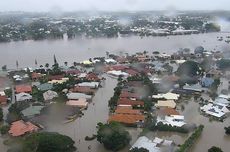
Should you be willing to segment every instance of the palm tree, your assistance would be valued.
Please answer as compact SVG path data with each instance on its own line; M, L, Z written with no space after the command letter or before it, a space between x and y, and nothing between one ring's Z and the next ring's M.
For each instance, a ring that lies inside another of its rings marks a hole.
M49 68L49 63L46 63L45 66L47 68Z
M66 62L65 60L64 65L67 66L68 64L67 60Z
M73 62L74 67L76 67L77 66L77 62Z
M16 64L17 70L19 65L18 61L17 59Z

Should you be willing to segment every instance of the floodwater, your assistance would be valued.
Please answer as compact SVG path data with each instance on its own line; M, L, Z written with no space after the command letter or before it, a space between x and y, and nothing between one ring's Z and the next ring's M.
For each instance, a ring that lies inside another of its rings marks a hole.
M121 54L126 52L131 53L142 51L157 51L171 53L176 51L180 48L189 48L193 50L196 46L202 45L208 50L215 50L219 51L226 50L230 50L230 45L222 41L217 41L217 36L227 37L230 33L210 33L208 34L178 36L158 37L147 37L141 38L136 36L115 38L104 38L92 39L78 38L71 40L54 40L32 41L0 43L0 66L7 64L8 68L15 68L17 59L19 63L19 67L33 66L36 58L38 65L48 63L52 64L53 60L53 56L55 53L57 59L60 64L67 60L70 64L75 61L79 62L92 57L101 56L105 56L107 50L112 53ZM96 126L98 122L106 122L109 115L108 101L113 95L113 89L116 85L117 81L107 76L103 86L103 87L98 90L87 110L84 112L84 116L69 124L47 124L46 131L58 132L70 136L75 142L79 152L85 152L89 151L94 152L106 152L102 144L98 143L96 140L90 141L84 141L85 136L91 136L96 133ZM230 125L230 118L226 119L223 123L214 121L210 123L208 118L201 115L198 110L199 106L196 102L191 101L185 106L185 110L181 113L185 115L185 119L190 123L203 124L205 127L201 137L193 147L191 151L196 152L204 152L214 145L221 147L223 151L228 152L230 148L230 137L225 135L224 131L224 127ZM182 144L187 137L186 135L172 133L174 134L162 132L152 133L152 132L146 135L150 138L156 136L174 140L178 144ZM129 131L133 138L130 144L133 144L142 130L129 127ZM0 150L4 152L6 147L2 144L2 138L0 138ZM122 151L122 152L128 152L128 147ZM89 145L91 146L91 150L87 150Z
M96 134L97 128L96 130L97 123L101 122L105 124L109 116L109 112L108 101L113 95L113 90L117 84L117 80L109 77L105 76L106 80L102 83L103 88L99 88L92 100L92 103L90 103L87 110L83 111L84 115L80 118L76 119L74 122L66 124L47 124L47 129L45 130L52 132L58 132L65 135L70 136L75 142L79 152L87 152L89 144L91 146L91 150L88 150L91 152L102 152L106 151L104 148L96 139L92 141L85 141L85 137L87 136L91 137L94 134Z
M19 67L34 66L36 58L38 65L48 63L53 65L53 55L55 54L60 65L61 64L66 61L71 65L74 61L79 62L83 60L98 56L105 56L106 52L107 51L118 54L127 53L125 52L131 53L143 51L145 50L150 52L153 51L157 51L171 53L176 51L180 48L189 48L193 50L196 47L202 45L208 50L230 50L230 45L223 41L217 41L217 36L223 36L223 38L230 35L230 33L206 33L208 34L186 35L182 35L162 37L144 37L142 38L138 36L123 37L113 38L100 38L92 39L82 38L78 38L71 40L53 40L31 41L24 41L5 43L0 43L0 66L5 65L5 64L10 68L16 68L16 61L18 59Z
M224 122L214 121L209 121L209 118L199 114L199 104L193 101L189 101L188 104L185 105L185 110L181 113L185 116L185 120L189 123L193 123L198 124L196 125L202 124L204 125L204 129L201 136L194 145L191 150L191 152L204 152L209 151L207 150L213 146L215 146L220 147L224 152L228 152L230 148L230 136L226 136L225 133L224 127L229 126L230 124L230 118L228 117Z

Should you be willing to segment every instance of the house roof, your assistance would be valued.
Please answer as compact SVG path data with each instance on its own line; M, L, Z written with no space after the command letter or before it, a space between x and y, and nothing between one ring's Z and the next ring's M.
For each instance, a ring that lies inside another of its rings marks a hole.
M39 90L44 91L51 90L53 88L53 84L47 83L43 83L45 84L41 84L37 86Z
M22 114L26 117L28 117L40 114L40 111L45 107L43 106L31 106L27 108L22 111Z
M18 101L31 100L32 98L32 96L30 94L22 92L23 93L20 93L16 94L16 101Z
M75 86L75 87L69 90L72 92L76 92L89 94L87 93L93 93L96 91L87 86Z
M152 95L152 98L158 99L163 98L167 100L178 100L178 99L180 95L178 94L173 93L169 92L168 93L162 94Z
M43 75L39 73L33 72L31 75L32 79L38 79L42 77Z
M20 120L12 123L9 132L8 130L9 134L10 134L15 137L23 135L30 132L38 131L39 127L38 127L30 122L25 122L22 120Z
M164 107L175 108L176 106L176 104L174 100L158 100L157 104L154 105L157 107Z
M120 95L120 98L140 98L140 97L137 93L133 93L126 91L123 90Z
M32 92L32 87L29 85L18 85L15 87L16 93L29 92L29 93Z
M141 114L140 110L136 110L128 108L124 108L118 107L115 111L116 114L126 114L137 115L141 115Z
M144 102L142 101L131 100L127 98L120 98L118 102L118 105L125 105L138 106L138 105L143 106L144 104Z
M115 114L110 116L108 121L111 122L113 121L122 123L127 124L135 124L139 121L144 121L145 118L144 115L124 114Z
M161 108L158 113L164 115L180 115L179 112L172 108Z
M74 106L81 107L87 107L88 103L85 98L81 98L77 100L70 100L66 102L66 105Z
M62 80L63 77L64 79L64 75L54 75L52 76L51 74L48 78L48 80Z
M68 99L75 99L73 100L83 98L87 99L91 99L92 97L92 96L81 93L68 93L67 96Z

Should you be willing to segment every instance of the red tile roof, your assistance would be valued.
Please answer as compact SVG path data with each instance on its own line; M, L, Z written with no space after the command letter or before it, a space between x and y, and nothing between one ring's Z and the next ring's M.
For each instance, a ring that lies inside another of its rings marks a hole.
M110 117L108 121L108 122L112 122L113 121L122 123L131 125L134 124L135 124L139 121L144 121L145 118L144 115L138 115L134 114L136 115L129 114L131 115L125 114L115 114L111 116Z
M32 91L32 87L29 85L18 85L15 87L16 93L20 93L24 92L27 93L31 93Z
M76 92L89 94L87 93L95 93L95 90L90 88L91 87L83 86L76 86L73 88L69 90L72 92Z
M72 69L70 70L66 70L65 73L68 74L74 75L78 75L82 72L81 71L76 69Z
M52 80L60 80L65 77L63 76L65 75L55 75L53 76L49 76L49 78L47 79Z
M130 68L130 69L125 70L125 72L132 76L138 75L139 73L139 72L135 70Z
M180 115L179 112L172 108L163 108L161 109L160 109L158 113L162 115Z
M140 98L140 96L138 94L129 92L127 91L122 91L120 97L121 98Z
M136 110L128 108L122 108L118 107L115 111L116 114L126 114L137 115L141 115L141 114L140 110Z
M22 120L20 120L12 123L9 132L8 130L9 134L10 134L15 137L23 135L27 133L29 133L33 132L38 131L39 127L38 127L30 122L25 122Z
M34 72L33 72L31 76L33 80L34 79L38 79L42 77L42 74Z
M131 100L127 98L120 98L118 102L118 105L125 105L138 106L144 106L144 102L142 101Z
M94 73L89 73L86 75L86 79L92 81L100 81L100 78Z

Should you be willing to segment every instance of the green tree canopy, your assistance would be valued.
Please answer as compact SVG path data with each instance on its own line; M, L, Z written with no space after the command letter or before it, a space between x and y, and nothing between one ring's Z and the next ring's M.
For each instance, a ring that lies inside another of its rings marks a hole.
M98 127L97 135L97 139L99 142L104 144L105 148L109 149L110 150L117 151L123 148L127 145L128 145L131 139L130 135L129 134L121 124L116 122L112 122L109 124L105 124L99 123L97 127Z
M180 76L187 76L191 77L196 76L201 74L202 70L198 63L193 61L187 61L185 62L179 66L178 70L177 70L176 74Z
M218 147L212 146L214 147L212 147L207 151L210 152L224 152Z
M40 133L35 133L28 136L22 141L22 145L20 150L17 151L19 152L72 152L76 151L76 147L74 146L74 142L70 137L56 133L44 132Z
M218 63L216 63L219 69L224 70L230 69L230 59L222 59L218 61L216 62Z

